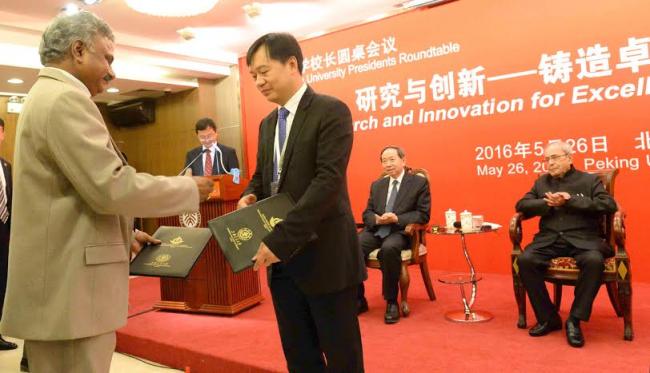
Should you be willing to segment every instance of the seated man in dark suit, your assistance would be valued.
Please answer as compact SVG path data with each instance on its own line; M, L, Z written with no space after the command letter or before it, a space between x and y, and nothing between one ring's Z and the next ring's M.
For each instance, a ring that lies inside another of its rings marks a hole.
M405 167L405 152L397 146L387 146L379 155L384 172L387 176L379 179L372 183L366 209L363 213L364 229L359 235L359 242L366 258L374 250L379 248L378 259L380 261L383 278L383 295L387 303L385 315L385 323L390 324L396 323L400 318L399 308L397 304L398 286L401 268L401 250L409 249L409 239L404 230L407 225L413 223L427 224L430 217L430 194L428 182L426 178L407 173ZM364 286L362 282L359 291L359 313L364 312L368 309L367 301L364 296Z
M516 204L516 210L527 217L540 215L539 231L518 260L520 278L526 289L538 323L529 330L529 334L534 337L541 336L562 328L562 321L550 298L544 282L544 275L552 258L563 256L574 257L581 273L575 289L575 296L566 325L567 342L574 347L584 346L584 339L580 326L580 320L587 321L590 316L593 301L600 287L604 266L604 259L613 255L613 251L601 233L600 218L604 215L616 212L617 206L597 176L577 170L572 166L572 150L570 145L562 142L556 142L548 145L545 151L545 160L548 166L548 173L539 177L534 184L532 189Z
M198 120L195 126L195 131L200 142L201 146L194 148L187 153L186 157L185 166L189 164L204 151L201 157L194 162L191 167L192 175L197 176L204 176L224 174L229 173L232 168L239 168L238 161L235 149L222 144L217 144L218 134L215 122L210 118L206 117Z

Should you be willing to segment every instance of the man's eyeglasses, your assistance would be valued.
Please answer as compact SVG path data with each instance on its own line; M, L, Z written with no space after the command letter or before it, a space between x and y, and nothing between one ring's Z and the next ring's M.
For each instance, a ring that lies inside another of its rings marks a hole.
M560 158L568 156L568 154L564 153L566 154L557 155L553 155L548 157L544 157L543 160L546 163L548 163L552 161L554 162L559 160Z

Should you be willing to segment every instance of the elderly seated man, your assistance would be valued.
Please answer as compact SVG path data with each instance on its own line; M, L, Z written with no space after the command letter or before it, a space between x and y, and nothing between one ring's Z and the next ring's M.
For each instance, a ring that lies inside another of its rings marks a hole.
M405 153L399 146L388 146L381 151L380 158L383 169L386 176L374 181L371 186L367 206L363 214L364 229L359 235L359 242L366 258L374 250L379 248L378 259L381 266L383 281L383 295L387 303L385 315L385 323L390 324L396 323L400 316L397 300L399 279L401 268L401 250L409 249L409 238L404 231L406 225L413 223L427 224L430 217L430 194L428 182L426 178L406 173L406 166ZM364 295L365 290L362 282L359 289L359 313L367 311L368 305Z
M574 347L582 347L585 342L580 326L580 321L588 321L591 313L593 301L600 287L604 266L604 260L615 253L601 233L600 218L604 215L616 212L617 204L606 190L597 176L576 169L572 164L572 147L563 142L555 142L548 145L545 151L545 160L548 166L548 172L537 179L532 188L516 205L516 210L527 217L540 216L539 231L518 260L520 270L519 275L528 295L538 323L529 330L530 336L539 337L562 328L562 321L550 298L544 282L544 276L552 258L563 256L575 258L580 274L575 289L575 297L566 324L566 334L568 343Z

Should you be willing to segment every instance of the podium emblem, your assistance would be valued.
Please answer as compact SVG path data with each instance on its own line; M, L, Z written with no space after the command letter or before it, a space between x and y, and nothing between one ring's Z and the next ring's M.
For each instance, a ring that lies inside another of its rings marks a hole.
M199 211L195 211L197 212L186 213L179 215L179 220L182 227L194 228L198 226L200 226L199 225L201 221L201 215Z

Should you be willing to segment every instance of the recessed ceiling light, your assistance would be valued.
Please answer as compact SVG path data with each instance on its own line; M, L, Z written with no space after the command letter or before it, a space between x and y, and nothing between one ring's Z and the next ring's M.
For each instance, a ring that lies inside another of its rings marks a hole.
M195 38L196 37L196 33L194 29L190 27L186 27L175 31L185 40L191 40Z
M256 2L251 2L251 3L243 5L242 7L246 15L250 18L254 18L260 15L262 10L262 7L260 3Z
M170 17L181 17L194 16L208 12L213 9L219 0L134 0L126 0L126 5L137 12L155 16Z
M62 8L62 12L63 12L67 15L71 15L75 14L79 12L79 8L76 4L72 3L68 3Z
M86 5L96 5L100 3L101 3L102 0L80 0Z
M111 87L106 90L107 93L118 93L119 91L119 89L114 87Z
M17 78L12 78L7 80L7 82L11 84L16 84L16 85L24 83L25 82L21 79Z

